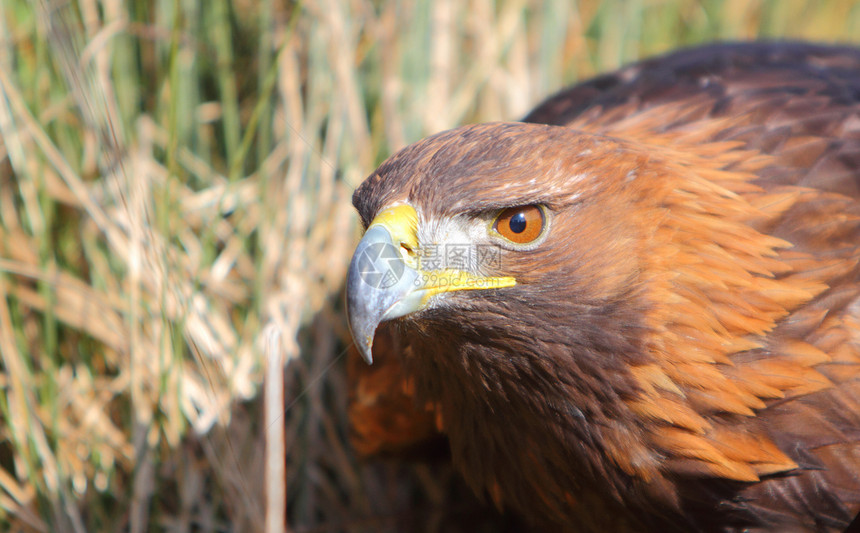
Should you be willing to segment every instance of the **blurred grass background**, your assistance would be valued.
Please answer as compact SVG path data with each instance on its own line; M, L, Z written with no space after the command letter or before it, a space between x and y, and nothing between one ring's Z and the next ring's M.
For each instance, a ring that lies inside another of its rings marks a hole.
M255 531L278 525L285 510L294 531L377 531L419 498L442 503L444 487L419 468L405 496L395 470L378 470L355 461L347 442L343 356L348 340L339 292L358 229L350 204L351 190L387 155L427 134L468 122L517 119L544 97L566 85L637 58L696 43L722 39L800 38L829 42L860 42L860 2L841 0L579 0L424 0L392 2L378 0L250 1L0 0L0 529L19 531ZM262 395L267 356L284 357L283 389L275 378L268 386L279 409L265 417ZM284 488L263 479L277 467L264 451L276 450L281 427L286 458ZM266 325L281 332L282 349L266 350Z

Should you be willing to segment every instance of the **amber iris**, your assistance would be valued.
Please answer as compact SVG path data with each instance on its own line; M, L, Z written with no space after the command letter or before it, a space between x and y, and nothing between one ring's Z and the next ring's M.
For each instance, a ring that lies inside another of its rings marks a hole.
M527 244L537 239L542 233L545 222L544 215L542 209L537 206L531 205L518 207L508 208L502 211L497 218L494 224L493 229L506 239L517 244Z

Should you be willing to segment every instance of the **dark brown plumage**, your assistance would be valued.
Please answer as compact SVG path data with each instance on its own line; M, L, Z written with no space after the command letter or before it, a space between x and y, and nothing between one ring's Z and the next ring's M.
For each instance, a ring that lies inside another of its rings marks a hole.
M735 530L838 531L860 512L860 51L852 48L779 43L708 46L646 61L554 95L519 123L473 125L437 134L400 151L384 163L357 189L353 200L366 228L391 206L410 206L409 239L398 237L401 226L383 221L408 266L425 248L467 239L470 246L495 245L501 260L463 267L468 276L513 282L486 290L433 291L419 303L375 319L395 318L380 328L374 351L379 366L361 368L351 361L353 440L363 454L391 452L421 445L441 433L447 434L454 463L474 490L540 524L599 531ZM542 235L524 247L508 241L492 224L499 211L516 206L539 206L547 217ZM361 289L350 279L350 315L355 335Z

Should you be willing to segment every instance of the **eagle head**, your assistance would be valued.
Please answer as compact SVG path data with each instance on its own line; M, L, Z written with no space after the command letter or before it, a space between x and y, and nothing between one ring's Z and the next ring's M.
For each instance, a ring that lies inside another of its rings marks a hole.
M643 318L648 307L646 257L656 221L659 191L628 185L647 173L660 171L646 153L610 138L561 127L520 123L471 125L444 132L407 147L387 160L356 190L353 200L366 230L349 267L347 292L348 318L356 347L370 364L375 331L381 322L392 320L410 349L406 364L422 398L438 405L450 438L454 460L478 491L503 492L508 498L528 503L537 498L559 513L582 486L609 479L609 491L627 490L634 472L653 480L656 457L644 447L641 423L625 402L638 394L631 368L644 362L648 328ZM581 477L559 479L555 472L570 472L573 465ZM534 483L543 485L539 496Z

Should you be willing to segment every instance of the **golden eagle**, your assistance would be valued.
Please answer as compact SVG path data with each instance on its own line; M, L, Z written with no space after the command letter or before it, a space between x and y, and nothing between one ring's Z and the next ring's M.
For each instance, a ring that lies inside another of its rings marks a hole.
M348 318L358 352L381 367L353 368L352 424L357 448L366 454L404 449L439 432L447 436L453 463L473 489L539 525L597 531L842 530L860 508L860 49L795 43L714 44L641 62L568 89L545 101L521 122L471 125L436 134L401 150L382 164L356 191L353 199L366 231L351 262L347 285Z

